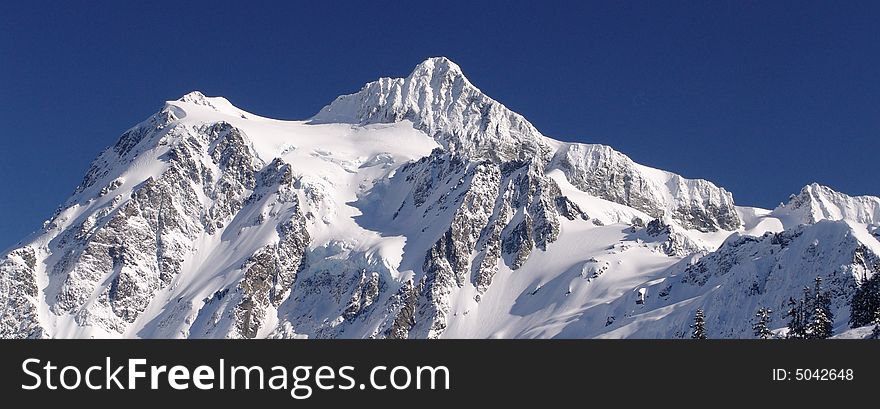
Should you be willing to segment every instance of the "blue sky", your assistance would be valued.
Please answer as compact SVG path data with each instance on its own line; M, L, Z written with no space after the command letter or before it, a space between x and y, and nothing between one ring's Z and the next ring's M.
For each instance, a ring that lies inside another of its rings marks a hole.
M0 249L13 244L38 227L73 190L96 155L126 129L158 110L164 102L194 90L226 97L241 108L265 116L292 119L308 118L339 94L355 92L365 83L382 76L404 76L425 57L443 55L456 61L474 85L532 121L544 133L557 139L609 144L640 163L712 181L731 190L738 204L773 207L809 182L817 181L847 193L880 195L880 178L876 177L880 123L880 2L661 1L545 2L254 2L65 2L0 2Z

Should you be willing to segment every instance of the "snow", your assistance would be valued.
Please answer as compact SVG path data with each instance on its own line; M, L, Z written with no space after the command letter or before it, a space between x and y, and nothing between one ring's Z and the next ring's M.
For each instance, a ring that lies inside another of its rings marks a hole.
M832 337L832 339L869 339L874 329L874 325L868 325L870 326L865 326L846 330Z
M575 221L564 221L559 241L549 244L547 251L536 251L522 267L515 272L503 267L479 304L473 302L471 293L463 290L455 299L456 313L443 336L450 338L523 338L564 336L574 323L588 321L594 323L605 322L606 316L601 314L584 314L592 309L602 310L604 305L619 298L639 284L655 277L656 272L661 271L678 261L626 241L628 225L620 224L601 226ZM581 276L583 262L594 259L610 265L608 271L593 279ZM580 332L577 337L588 335Z

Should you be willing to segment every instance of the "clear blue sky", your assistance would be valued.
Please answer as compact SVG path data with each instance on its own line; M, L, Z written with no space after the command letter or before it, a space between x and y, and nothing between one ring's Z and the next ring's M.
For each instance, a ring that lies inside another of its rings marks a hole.
M92 159L123 131L159 109L164 101L197 89L209 95L223 95L245 110L271 117L294 119L308 118L337 95L357 91L362 84L382 76L404 76L425 57L443 55L455 60L476 86L532 121L543 133L561 140L606 143L644 164L711 180L731 190L739 204L772 207L814 180L850 194L880 194L877 159L880 137L880 8L879 2L747 1L613 1L546 4L535 2L344 2L205 2L59 2L5 1L0 6L0 248L5 248L39 227L80 181Z

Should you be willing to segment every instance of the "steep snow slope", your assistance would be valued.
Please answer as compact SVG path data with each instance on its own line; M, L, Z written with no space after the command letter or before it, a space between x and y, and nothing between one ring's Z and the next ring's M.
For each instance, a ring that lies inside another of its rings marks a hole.
M542 136L527 120L481 92L465 78L459 66L444 58L429 58L405 78L376 80L355 94L341 96L307 121L279 121L248 113L224 99L194 92L167 103L160 111L128 131L96 159L79 187L42 229L0 258L0 337L247 337L681 337L696 307L706 308L711 336L744 337L757 305L774 307L821 274L833 292L839 332L847 319L846 303L860 277L872 275L877 267L877 197L852 198L813 184L776 211L734 206L732 194L713 184L642 166L607 146L566 143Z

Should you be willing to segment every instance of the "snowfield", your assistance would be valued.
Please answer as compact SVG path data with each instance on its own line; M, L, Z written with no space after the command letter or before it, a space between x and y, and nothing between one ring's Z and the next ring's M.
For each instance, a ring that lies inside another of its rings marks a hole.
M0 337L9 338L688 338L696 309L704 309L709 338L753 338L752 321L758 308L773 308L771 330L785 333L787 304L820 276L831 298L835 334L842 338L867 336L871 327L849 330L850 302L857 288L880 268L880 197L850 197L815 183L804 188L776 210L735 206L732 193L705 180L692 179L640 165L608 146L561 142L542 135L527 120L481 92L465 78L459 66L444 58L432 58L418 65L408 78L376 80L355 94L342 96L306 121L280 121L245 112L224 99L194 92L167 103L160 111L123 134L117 144L101 153L76 191L43 228L0 257Z

